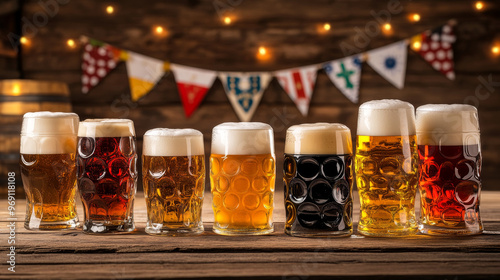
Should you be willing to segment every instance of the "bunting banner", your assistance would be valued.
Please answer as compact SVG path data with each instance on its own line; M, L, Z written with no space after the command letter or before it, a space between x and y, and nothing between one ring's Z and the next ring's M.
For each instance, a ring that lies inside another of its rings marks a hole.
M433 30L430 30L415 36L411 40L412 42L411 47L416 52L436 70L440 72L451 80L455 79L453 56L453 50L452 46L456 40L453 30L453 24L447 24ZM418 48L415 47L414 42L419 42Z
M225 72L219 73L219 77L223 85L229 100L240 120L246 122L250 121L262 97L263 93L267 87L272 77L269 73L257 72L249 72L245 73L241 72Z
M132 52L128 52L127 56L126 65L129 81L132 101L137 101L151 91L154 86L155 86L165 73L165 69L168 65L163 61L136 53Z
M119 60L120 54L120 50L113 47L107 44L91 39L84 44L83 50L84 50L82 58L82 93L86 94L93 88L103 79L107 76L109 72L115 68Z
M184 109L185 115L188 119L198 107L204 98L207 92L212 85L217 75L218 74L214 71L205 70L171 63L170 68L174 76Z
M312 65L299 68L278 71L274 73L279 83L295 104L303 116L307 116L310 102L312 95L317 76L318 65Z
M405 75L406 71L407 53L407 40L398 42L382 47L367 52L367 63L378 73L397 88L402 89L404 86Z
M337 60L331 61L323 65L323 68L334 85L341 91L343 95L347 97L351 102L358 103L360 81L361 75L361 57L358 55L356 55Z

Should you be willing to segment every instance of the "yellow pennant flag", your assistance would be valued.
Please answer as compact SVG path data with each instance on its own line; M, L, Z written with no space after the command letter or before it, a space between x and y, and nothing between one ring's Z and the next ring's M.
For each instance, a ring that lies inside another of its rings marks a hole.
M131 93L131 99L135 102L150 92L154 86L155 86L165 73L165 69L168 69L168 65L163 61L132 52L128 52L127 56L126 65L129 81Z

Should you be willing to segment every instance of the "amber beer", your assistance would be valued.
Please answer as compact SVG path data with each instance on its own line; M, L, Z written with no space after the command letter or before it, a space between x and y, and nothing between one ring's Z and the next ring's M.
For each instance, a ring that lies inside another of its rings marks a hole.
M75 161L77 132L79 119L77 115L72 113L35 112L37 113L26 113L23 118L20 149L21 157L20 163L22 180L26 194L27 201L26 216L24 225L26 229L38 229L42 230L59 229L75 229L79 224L75 203L76 181L76 166Z
M343 124L318 123L296 125L289 128L286 134L284 168L285 205L286 217L285 232L291 236L314 237L324 237L347 236L352 234L352 151L352 143L350 129Z
M137 172L136 165L137 159L134 127L132 120L122 119L88 119L80 123L78 134L78 150L77 161L78 187L84 208L85 220L83 226L84 233L128 232L134 230L133 205L136 189Z
M371 236L401 236L413 234L417 231L417 223L414 206L417 186L418 174L417 169L418 159L415 126L414 108L411 104L398 100L377 100L363 103L359 109L355 163L357 186L360 198L360 220L358 224L358 230L361 234Z
M214 127L212 139L212 151L210 159L210 174L211 190L213 198L213 209L215 218L213 231L219 234L230 235L255 235L271 233L274 229L272 217L274 206L275 172L274 140L272 128L268 124L251 122L243 122L239 123L224 123Z
M417 108L417 130L420 174L419 181L419 186L421 201L421 217L419 229L422 233L433 235L471 235L480 234L483 229L479 211L481 184L480 172L481 166L480 133L479 129L477 109L469 105L454 104L450 105L438 104L429 104Z
M204 229L202 222L202 209L205 181L205 164L203 136L200 131L192 129L174 129L159 128L149 130L144 134L142 171L144 186L144 190L147 208L147 221L146 232L155 235L179 236L202 233Z

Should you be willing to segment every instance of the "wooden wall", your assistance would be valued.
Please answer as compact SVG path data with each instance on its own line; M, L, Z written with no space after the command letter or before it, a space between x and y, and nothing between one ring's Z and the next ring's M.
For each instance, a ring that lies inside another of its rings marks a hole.
M475 99L480 112L483 152L483 190L500 190L500 155L500 132L498 122L500 118L500 86L476 89L481 86L481 78L500 81L500 60L491 56L490 47L500 33L500 3L485 0L487 10L480 12L474 11L472 1L394 1L344 0L286 1L268 0L258 1L240 0L140 1L56 0L69 3L59 6L59 10L31 39L31 44L23 50L23 73L26 78L63 81L70 85L74 110L81 118L124 117L134 119L139 143L145 130L155 127L191 127L201 130L205 136L207 155L210 151L211 128L223 121L239 121L226 97L221 83L217 80L199 108L189 120L185 118L172 74L167 75L150 94L135 104L130 102L126 69L123 63L96 88L87 95L81 93L80 74L81 48L69 49L65 43L66 39L85 35L107 42L118 47L176 63L208 69L248 71L275 70L327 61L345 56L340 47L342 42L355 45L357 28L363 30L367 24L375 20L373 14L388 9L388 5L401 5L402 12L391 15L390 21L394 29L393 35L387 36L380 34L369 38L364 46L357 45L361 51L379 47L443 24L454 17L458 22L456 30L458 40L455 46L456 81L449 81L414 53L409 51L406 85L403 90L396 89L368 66L363 64L360 97L360 103L375 99L396 98L411 102L415 107L429 103L461 103ZM252 120L269 123L274 127L278 162L278 189L282 188L281 179L283 145L286 128L294 124L319 121L345 123L355 133L358 104L352 104L332 84L324 72L320 71L312 98L309 116L303 118L275 79L271 82ZM25 0L23 14L28 19L33 19L33 14L44 11L37 0ZM271 52L271 60L260 62L255 55L260 45L266 46ZM234 19L234 23L226 27L222 22L215 6L226 10ZM158 37L152 31L155 25L163 25L168 31L168 37ZM318 24L330 22L333 30L322 34L318 33ZM419 23L410 23L407 18L410 13L419 13L422 17ZM104 8L109 4L115 6L115 14L107 15Z

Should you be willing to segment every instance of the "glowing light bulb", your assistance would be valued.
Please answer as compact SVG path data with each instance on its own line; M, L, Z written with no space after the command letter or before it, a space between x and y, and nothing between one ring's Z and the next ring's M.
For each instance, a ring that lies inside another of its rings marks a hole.
M267 50L266 48L261 46L260 48L259 46L259 51L258 49L259 54L263 56L267 54Z
M71 48L74 48L76 45L75 41L72 39L68 39L67 42L67 46Z
M495 55L499 55L500 53L500 47L498 46L494 46L491 48L491 52Z
M329 23L325 23L323 26L324 30L329 31L331 29L331 25Z
M481 1L476 1L475 4L475 9L479 11L482 10L483 10L484 7L484 3Z
M419 14L417 13L415 13L411 15L411 19L413 22L417 22L420 21L420 17L421 18Z
M227 25L231 24L232 20L230 17L224 17L224 23Z
M392 28L391 24L387 23L386 23L383 25L383 29L387 31L390 31Z
M114 12L114 7L110 5L106 7L106 12L109 14L113 14Z
M416 50L420 50L421 46L421 42L416 41L416 43L415 41L412 45L412 48Z
M28 43L28 39L24 36L23 35L20 39L20 43L24 45Z
M155 27L155 32L158 34L162 34L164 32L164 28L162 26L159 26Z

